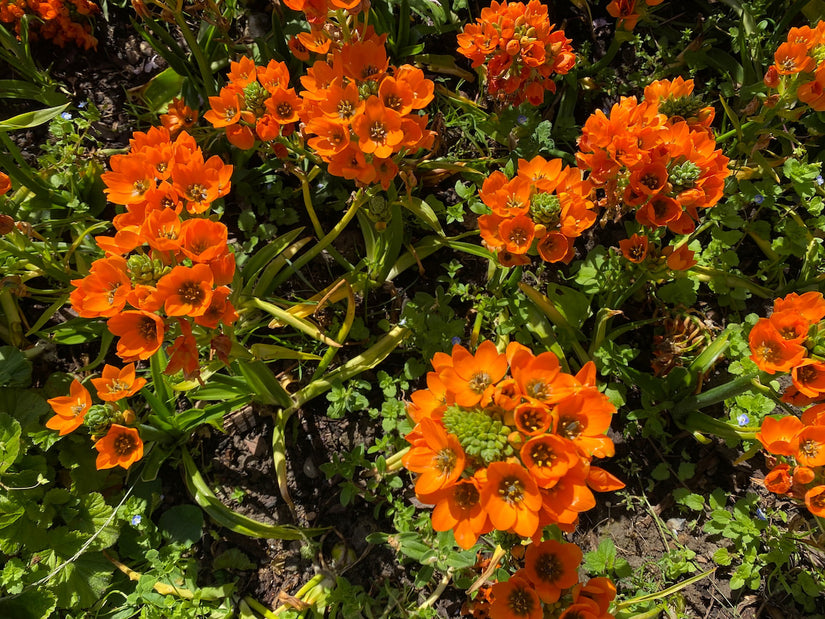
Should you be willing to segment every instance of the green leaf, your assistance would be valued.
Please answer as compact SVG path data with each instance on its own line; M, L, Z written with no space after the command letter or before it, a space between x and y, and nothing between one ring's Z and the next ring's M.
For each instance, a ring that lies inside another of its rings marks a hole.
M33 391L11 388L0 389L0 413L5 413L16 419L20 424L22 431L28 434L33 431L43 429L38 420L51 410L45 399Z
M171 508L163 513L159 519L158 526L172 541L187 547L191 546L201 538L204 521L202 510L192 505L179 505Z
M18 619L47 619L53 616L53 612L56 608L56 599L49 591L41 587L37 589L31 589L15 597L6 598L0 601L0 616Z
M11 131L39 126L48 122L64 111L70 105L67 103L62 105L24 113L7 119L0 122L0 131Z
M547 286L547 297L552 301L554 305L570 324L576 328L580 328L583 323L590 315L590 303L588 297L573 288L552 283Z
M88 608L100 599L105 592L111 578L113 566L101 553L86 553L75 560L64 565L51 582L58 597L58 604L62 607L68 608L73 607Z
M651 476L654 480L661 481L668 479L670 476L670 471L668 466L666 463L662 462L655 467L651 472Z
M0 413L0 474L5 473L11 466L17 458L20 448L21 425L5 413Z
M730 565L733 559L727 548L719 548L712 556L713 561L719 565L724 566Z
M237 548L232 548L215 557L212 566L214 570L224 569L245 570L256 569L256 564L251 561L247 555Z
M686 488L678 488L673 491L673 496L676 502L689 508L695 511L701 511L704 507L704 498L700 495L692 493Z
M31 381L31 375L32 369L31 364L23 353L15 347L11 346L2 346L0 349L0 387L28 387Z
M254 400L267 405L273 405L288 408L293 404L291 397L275 378L271 369L261 361L248 361L239 359L236 363L238 369L248 383L248 393L252 394Z

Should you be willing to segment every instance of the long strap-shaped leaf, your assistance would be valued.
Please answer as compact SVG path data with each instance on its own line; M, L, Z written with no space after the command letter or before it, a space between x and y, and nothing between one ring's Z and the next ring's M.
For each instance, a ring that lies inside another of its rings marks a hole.
M289 525L268 525L240 514L224 505L211 490L198 469L188 449L184 447L182 451L182 460L185 472L184 479L190 493L195 500L214 521L236 533L258 538L292 540L303 539L326 532L328 528L305 528Z

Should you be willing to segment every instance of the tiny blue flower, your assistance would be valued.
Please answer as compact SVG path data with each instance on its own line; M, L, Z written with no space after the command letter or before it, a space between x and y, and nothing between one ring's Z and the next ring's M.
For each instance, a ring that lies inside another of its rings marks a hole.
M460 344L461 342L461 338L457 336L454 336L451 340L451 344L454 345Z
M767 517L766 515L760 507L757 507L755 513L757 517L758 518L763 521L767 521Z
M757 204L762 204L764 200L764 198L761 194L757 194L753 199L753 202Z
M822 175L818 175L815 180L816 180L816 183L821 186L821 185L825 184L825 179L823 179Z
M142 516L140 515L134 515L131 519L130 523L131 522L132 526L139 526L142 520Z
M72 114L69 112L63 112L61 115L61 117L65 120L71 120L72 118Z
M750 421L750 419L748 415L744 413L741 413L737 418L737 422L740 427L743 427L748 425Z
M82 109L86 107L86 102L84 101L77 104L78 109L79 108Z
M527 124L528 120L527 116L523 115L519 115L517 118L517 122L518 124L523 126L523 125Z

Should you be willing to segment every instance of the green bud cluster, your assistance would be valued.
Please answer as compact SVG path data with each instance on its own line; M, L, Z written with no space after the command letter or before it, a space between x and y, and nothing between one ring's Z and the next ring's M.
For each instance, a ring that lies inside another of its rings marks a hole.
M693 187L695 183L701 175L702 169L695 163L691 161L687 161L673 166L668 173L668 179L677 193Z
M560 221L561 209L560 199L554 193L540 193L535 194L531 199L529 212L534 222L543 224L549 228L557 225Z
M669 97L664 99L659 102L659 112L669 117L677 116L685 119L696 115L705 106L701 99L692 95L680 97Z
M243 92L245 109L252 112L258 118L266 114L265 100L271 95L259 82L253 81L245 87Z
M367 213L370 219L374 222L389 222L391 218L391 210L387 200L380 196L376 195L369 200L367 207Z
M132 281L137 284L154 285L163 276L170 272L171 268L163 264L160 260L152 258L146 255L135 254L129 257L127 263Z
M110 425L117 422L117 415L110 406L98 404L91 406L84 416L84 424L89 430L90 434L95 435L105 435Z
M450 406L444 414L442 421L447 431L456 437L467 455L482 460L485 465L495 461L503 460L514 453L512 448L507 439L512 430L502 423L501 419L482 409L467 410L457 406Z

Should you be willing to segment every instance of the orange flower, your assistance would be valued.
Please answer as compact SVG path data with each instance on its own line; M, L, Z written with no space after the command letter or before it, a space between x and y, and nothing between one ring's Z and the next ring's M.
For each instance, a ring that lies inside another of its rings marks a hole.
M466 407L476 406L485 397L489 398L492 394L493 385L503 378L507 371L507 361L505 355L499 353L492 341L486 340L479 345L475 355L459 344L455 345L452 350L453 365L439 372L439 377L449 391L453 393L457 404Z
M203 314L194 318L195 323L201 326L213 329L217 328L219 323L226 325L230 325L238 319L238 315L234 307L228 298L232 291L227 287L223 286L214 290L211 301L209 306Z
M46 425L49 429L58 430L60 436L70 433L82 425L86 413L93 404L89 391L75 378L70 385L70 395L53 398L47 401L55 413L55 416L48 420Z
M181 250L186 257L197 263L206 263L220 257L226 253L227 249L228 231L226 226L222 223L202 218L192 218L182 223L178 240Z
M278 88L273 91L270 96L265 102L266 108L271 116L281 125L291 124L298 121L302 106L302 102L293 89Z
M379 81L388 69L388 60L383 41L375 39L369 39L364 41L347 44L343 46L340 57L344 72L347 76L359 83L367 81Z
M803 466L798 466L794 468L793 477L793 483L804 485L811 483L816 477L816 472L809 467Z
M381 158L389 157L394 152L395 148L404 138L404 133L401 129L401 118L399 114L390 109L386 108L376 96L371 96L366 102L364 111L353 119L352 129L358 138L358 146L362 152Z
M788 492L792 486L793 481L790 472L790 464L782 463L777 465L765 476L764 483L766 489L773 493L784 494Z
M543 615L542 605L534 588L528 580L514 574L505 582L496 583L492 587L493 602L489 609L489 615L491 619L541 619Z
M475 545L479 536L492 530L492 526L486 513L482 508L480 500L480 482L477 475L471 478L459 480L454 484L431 495L425 495L420 497L423 503L431 503L435 505L432 515L432 525L434 530L439 531L453 530L456 541L461 548L468 549Z
M559 542L554 540L549 540L544 542L531 544L527 549L525 555L525 570L527 577L534 585L539 598L546 604L552 604L558 601L562 590L569 588L578 583L578 568L583 558L582 551L576 544Z
M807 491L804 498L806 505L811 513L821 518L825 516L825 485L819 485L812 488Z
M482 506L488 514L493 525L497 530L513 532L524 537L530 537L538 530L539 521L538 512L542 504L542 498L537 485L530 472L518 463L510 462L493 462L487 468L487 481L481 491Z
M578 381L569 374L561 373L558 359L553 352L545 352L535 356L523 356L514 360L514 364L511 368L512 375L518 386L521 393L527 397L548 404L554 404L571 394L578 385Z
M127 469L135 462L141 459L143 455L143 443L137 429L116 424L112 424L107 434L95 443L95 447L99 453L95 464L98 470L107 469L117 466Z
M126 260L120 256L112 256L97 260L92 264L89 275L82 279L70 281L76 288L70 295L70 301L74 309L81 317L88 318L113 316L122 311L125 306L127 297L132 289L132 285L128 273L128 266Z
M567 474L568 470L578 463L579 456L572 441L552 434L545 434L530 439L522 447L520 451L520 458L540 488L548 488L554 485Z
M137 153L126 155L116 155L110 158L111 171L102 174L101 178L105 184L108 199L112 202L123 205L137 204L142 202L147 191L156 187L154 166L144 157Z
M750 357L760 369L770 374L790 371L794 366L798 365L806 353L806 349L798 344L790 343L784 340L773 324L767 319L761 318L752 329L749 335L749 342L751 353Z
M825 318L825 299L821 293L814 291L809 291L800 295L796 293L791 293L783 298L774 300L774 313L787 312L795 312L799 314L812 324L816 323Z
M774 55L775 61L774 65L777 72L781 75L792 75L800 72L813 70L816 65L816 61L808 55L808 47L803 43L795 43L785 42L778 47Z
M637 264L643 262L648 253L649 243L648 237L643 235L633 234L630 238L619 241L620 253L629 261Z
M799 312L785 310L787 311L775 312L768 318L785 341L791 343L802 344L808 336L808 331L811 323L803 316Z
M546 433L554 424L554 419L548 406L540 402L525 402L516 406L514 412L514 422L517 430L523 434L530 436L536 436ZM511 381L515 387L515 382Z
M188 321L183 319L178 319L181 329L181 334L174 341L168 350L169 358L168 364L164 371L165 374L172 375L183 369L184 379L191 380L199 376L199 358L196 340L192 334L191 327Z
M812 406L803 412L801 416L801 420L804 425L825 425L825 404L819 404Z
M107 322L108 329L115 335L120 337L117 346L117 353L124 361L133 361L137 359L145 360L152 356L160 347L163 341L164 331L164 324L162 319L156 314L144 311L126 311L110 318Z
M403 463L406 468L420 474L415 484L416 493L422 495L431 494L437 491L450 486L456 481L464 470L465 462L465 455L463 449L455 436L447 433L441 424L428 417L423 417L416 428L420 433L421 439L415 442L403 459Z
M535 226L532 219L524 215L519 215L503 220L499 225L499 235L503 242L506 251L516 254L525 254L530 248L535 237Z
M160 296L164 300L164 308L167 316L199 316L205 313L210 306L213 293L213 273L207 264L196 264L192 267L178 266L173 268L171 272L161 278L157 284L157 289Z
M12 186L10 178L6 173L0 172L0 196L4 195L10 191Z
M194 110L186 105L183 100L176 97L172 101L168 107L167 113L160 115L160 119L163 126L169 131L171 136L176 136L181 130L189 128L195 125L198 119L198 113Z
M794 454L796 459L802 466L813 467L825 465L825 426L805 426L797 433L795 441L798 441L798 447L796 453Z
M825 393L825 363L820 362L813 359L804 358L800 361L798 365L794 366L791 371L792 380L794 385L800 393L811 398L819 398L821 394Z
M204 114L204 118L208 121L216 128L222 128L237 124L241 119L241 113L242 109L240 96L237 91L229 88L223 88L218 96L209 97L209 101L211 108Z
M97 391L98 396L101 400L109 402L115 402L121 399L133 396L136 393L146 384L145 378L136 378L136 370L133 362L121 369L107 364L103 369L101 378L92 379L91 381Z
M767 417L763 420L760 431L756 433L756 437L762 444L765 450L775 455L795 456L799 447L799 440L798 436L804 425L797 417L791 416L779 418Z

